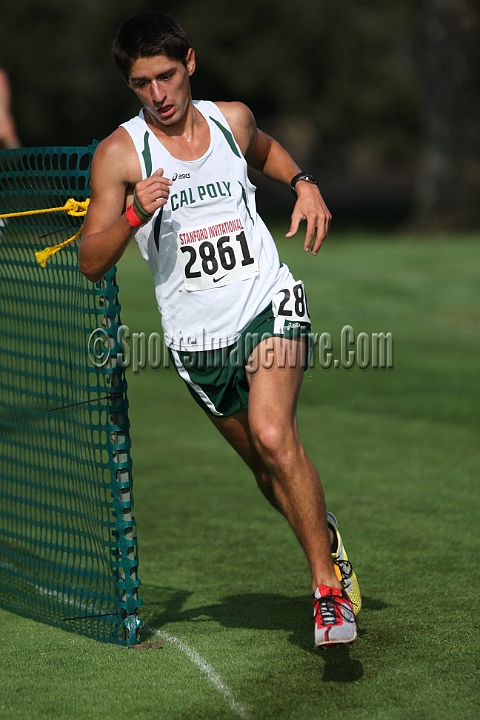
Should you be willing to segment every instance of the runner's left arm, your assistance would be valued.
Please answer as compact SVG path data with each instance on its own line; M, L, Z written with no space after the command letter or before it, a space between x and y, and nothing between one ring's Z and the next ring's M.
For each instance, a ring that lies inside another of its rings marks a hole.
M302 171L290 155L276 140L257 128L254 116L247 106L242 103L219 103L218 107L227 119L241 150L250 166L260 171L266 176L288 186L295 175ZM305 252L311 250L313 255L317 254L329 228L331 215L316 185L301 180L296 183L297 199L291 217L291 225L286 237L293 237L297 232L301 221L306 220L307 226L304 244Z

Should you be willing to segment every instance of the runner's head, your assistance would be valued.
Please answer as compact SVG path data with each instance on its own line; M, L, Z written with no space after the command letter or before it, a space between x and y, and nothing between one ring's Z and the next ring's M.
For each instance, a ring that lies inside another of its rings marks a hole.
M152 12L144 14L135 15L123 24L118 31L112 46L112 54L115 62L124 79L129 83L130 71L135 61L140 58L150 58L160 55L164 55L170 59L180 61L186 68L188 52L190 48L185 32L175 19L163 12Z
M193 49L189 46L186 34L176 20L163 12L151 12L153 13L135 15L120 28L114 41L112 49L113 57L123 77L142 102L152 117L162 125L171 125L179 121L186 111L190 94L189 77L193 74L195 67L195 57Z

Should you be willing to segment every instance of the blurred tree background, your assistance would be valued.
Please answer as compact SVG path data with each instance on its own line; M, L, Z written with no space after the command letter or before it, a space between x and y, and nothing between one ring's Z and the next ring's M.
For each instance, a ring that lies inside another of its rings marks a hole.
M118 26L134 13L165 9L179 19L197 53L198 69L193 79L194 97L210 99L237 99L246 102L255 112L259 126L282 141L303 168L317 175L337 223L384 227L407 226L429 229L474 228L480 225L480 204L477 199L480 176L480 12L478 0L285 0L184 0L157 2L150 0L75 0L2 0L0 31L0 66L9 71L13 92L13 108L23 145L82 145L104 137L139 110L137 102L120 77L110 57L110 46ZM265 184L256 173L253 181L262 186L260 209L269 214L292 206L288 189Z

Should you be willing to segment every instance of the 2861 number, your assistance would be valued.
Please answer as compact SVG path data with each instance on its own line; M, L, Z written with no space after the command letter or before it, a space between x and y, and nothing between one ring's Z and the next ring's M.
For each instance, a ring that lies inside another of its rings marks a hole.
M224 270L229 271L233 269L237 263L237 258L234 247L229 244L232 237L227 235L219 238L215 246L212 242L206 240L201 243L198 248L198 255L200 256L203 273L209 275L213 275L219 270L219 263ZM184 270L186 279L201 278L202 272L193 268L197 260L197 250L192 245L179 248L182 253L186 253L190 255ZM242 230L235 238L239 245L242 256L241 265L246 266L253 264L255 261L250 252L245 234Z

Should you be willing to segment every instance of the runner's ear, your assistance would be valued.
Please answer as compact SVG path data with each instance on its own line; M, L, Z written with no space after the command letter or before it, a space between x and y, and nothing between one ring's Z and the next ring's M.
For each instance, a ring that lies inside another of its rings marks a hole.
M186 58L186 65L189 77L190 76L192 76L195 71L196 67L196 61L195 52L193 48L189 48Z

